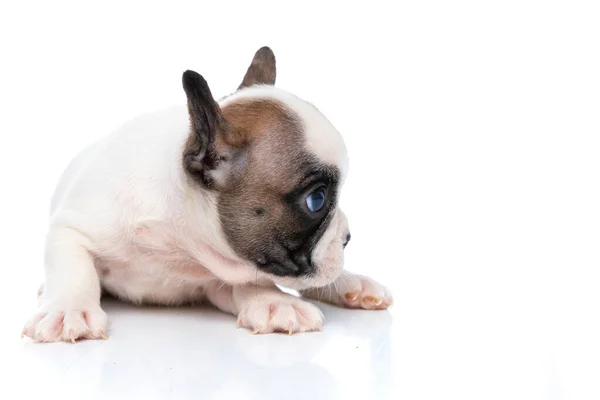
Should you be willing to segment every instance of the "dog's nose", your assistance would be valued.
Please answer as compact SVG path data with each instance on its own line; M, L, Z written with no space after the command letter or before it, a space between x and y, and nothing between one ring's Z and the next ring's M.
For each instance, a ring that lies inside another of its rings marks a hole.
M343 243L343 247L345 248L349 242L351 238L351 234L349 233L347 233L344 239Z

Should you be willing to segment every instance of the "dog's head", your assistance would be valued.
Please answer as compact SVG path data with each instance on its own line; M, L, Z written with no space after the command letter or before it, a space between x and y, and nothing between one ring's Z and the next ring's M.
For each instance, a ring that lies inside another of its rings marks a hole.
M298 288L325 285L337 277L343 266L343 250L350 237L346 217L338 206L340 190L348 169L347 151L340 134L317 108L293 95L275 87L275 59L271 50L265 46L257 52L237 92L216 103L205 80L197 72L187 71L183 74L183 85L187 96L191 127L191 132L184 149L183 166L188 175L203 190L210 190L216 193L221 228L230 246L238 256L253 263L259 270L272 276L275 282Z

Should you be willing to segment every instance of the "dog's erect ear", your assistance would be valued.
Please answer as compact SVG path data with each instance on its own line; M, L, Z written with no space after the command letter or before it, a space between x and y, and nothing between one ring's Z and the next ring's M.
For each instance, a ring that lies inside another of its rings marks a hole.
M226 143L233 143L234 134L223 117L219 106L213 97L206 81L201 75L189 70L184 72L182 79L183 87L187 96L190 124L190 135L185 145L183 160L184 167L191 177L208 188L217 188L225 184L233 169L238 170L242 167L241 158L243 152Z
M251 64L248 69L241 84L238 89L258 84L273 85L275 84L276 76L276 63L274 53L270 48L265 46L259 49L255 54Z

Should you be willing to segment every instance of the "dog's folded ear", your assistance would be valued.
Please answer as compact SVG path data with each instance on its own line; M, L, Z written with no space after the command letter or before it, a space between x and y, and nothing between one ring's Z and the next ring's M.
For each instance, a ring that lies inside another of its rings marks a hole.
M238 90L242 88L254 85L274 85L276 78L276 63L274 53L270 48L265 46L259 49L255 54L251 64L248 69L241 84L238 88Z
M183 72L182 82L187 98L190 121L190 134L186 142L183 157L183 167L193 179L209 189L218 189L226 184L230 177L241 172L245 165L245 154L242 149L236 148L235 138L236 134L223 117L219 106L214 99L206 81L201 75L191 70Z

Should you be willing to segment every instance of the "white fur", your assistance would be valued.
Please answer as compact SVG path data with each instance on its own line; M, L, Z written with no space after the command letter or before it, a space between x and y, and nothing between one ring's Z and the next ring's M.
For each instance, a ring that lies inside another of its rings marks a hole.
M311 305L278 290L274 284L300 289L326 285L339 275L343 267L342 237L347 230L347 221L341 210L337 211L329 227L316 247L313 256L319 272L316 277L298 279L273 277L258 271L254 266L238 257L227 243L221 230L214 195L190 186L181 165L181 153L189 131L187 107L175 108L137 118L80 153L67 168L53 195L45 261L46 279L39 309L23 330L25 334L39 341L54 341L104 337L107 317L99 306L101 286L128 301L174 304L207 298L219 308L240 316L242 325L264 332L276 330L305 331L319 329L323 318ZM273 87L242 90L224 100L223 104L238 98L269 96L281 100L299 115L307 132L307 148L322 160L338 167L344 176L347 169L346 151L338 132L314 107L290 94Z

